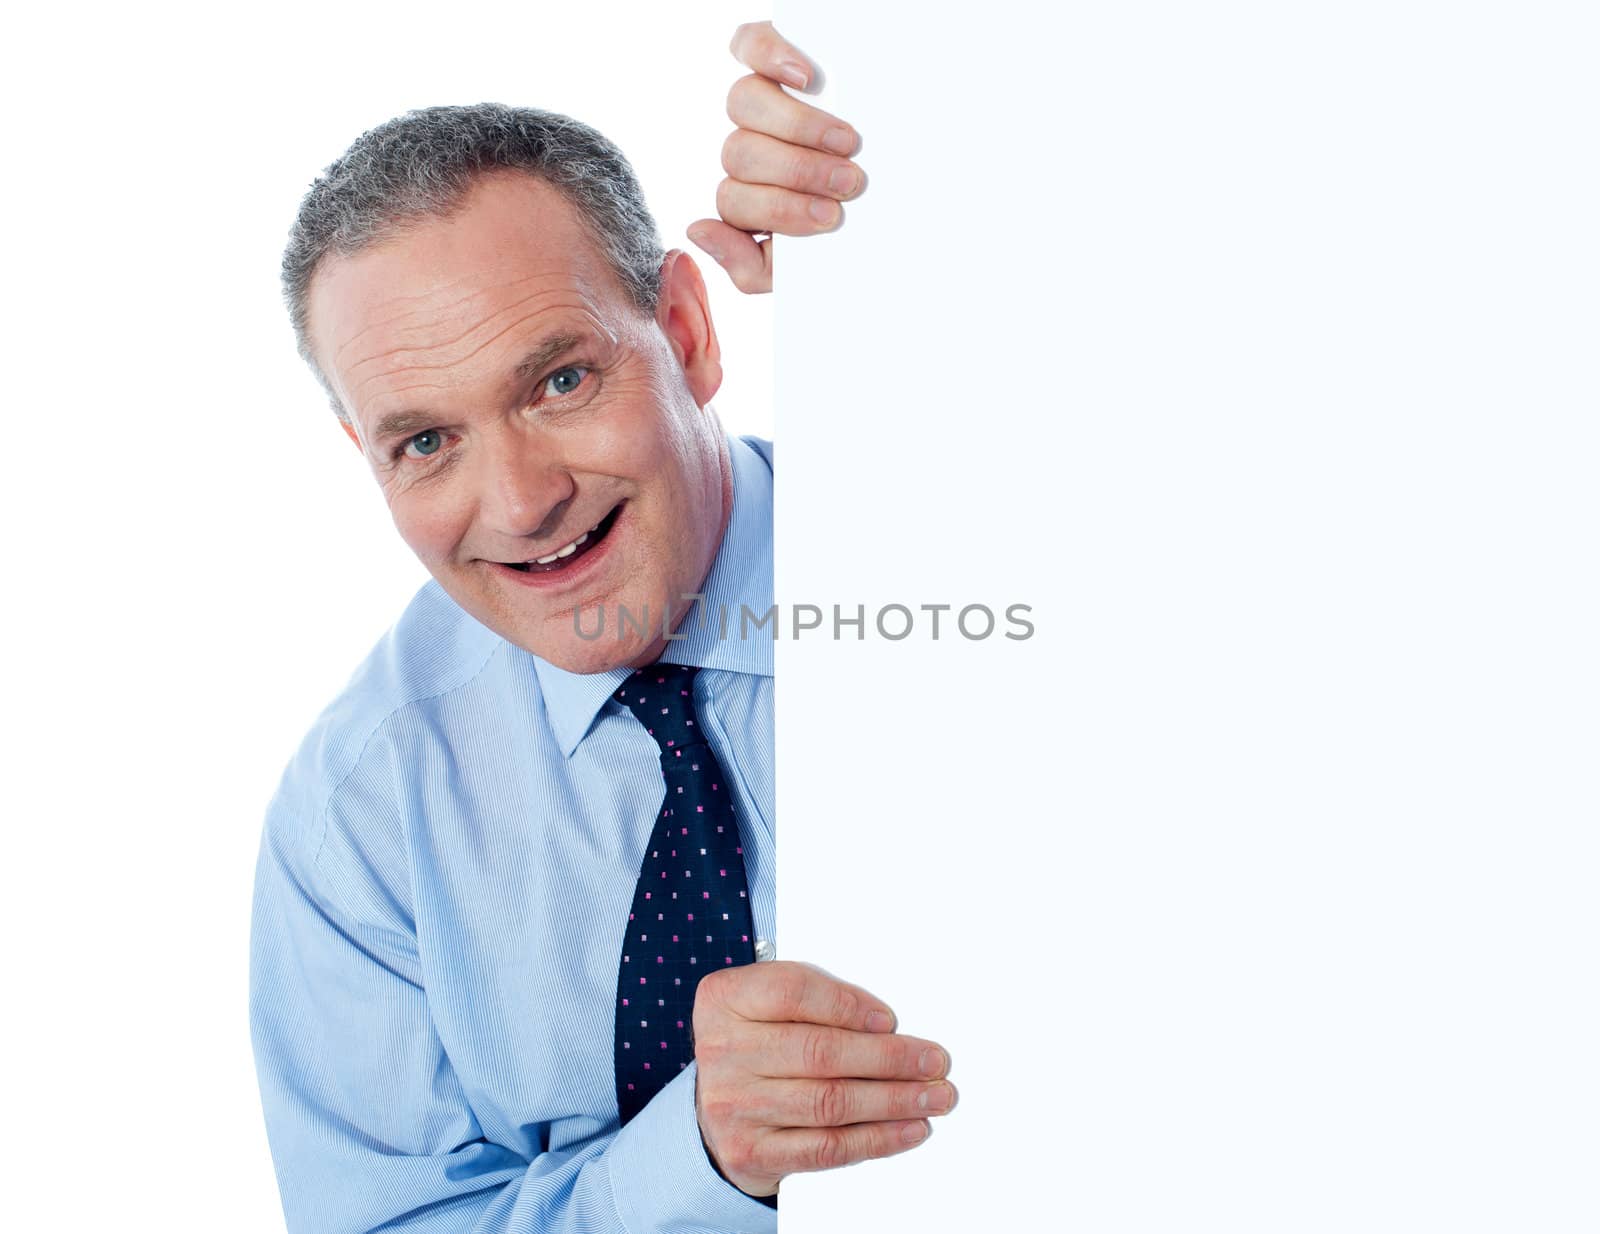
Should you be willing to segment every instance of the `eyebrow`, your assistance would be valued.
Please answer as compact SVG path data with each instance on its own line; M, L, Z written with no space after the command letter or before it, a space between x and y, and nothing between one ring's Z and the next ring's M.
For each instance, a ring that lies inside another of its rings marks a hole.
M563 331L546 337L525 354L513 370L513 378L519 382L542 375L545 369L556 359L579 345L586 336L569 331ZM441 413L422 409L406 409L388 413L378 419L371 439L375 445L384 444L396 437L413 435L438 423Z

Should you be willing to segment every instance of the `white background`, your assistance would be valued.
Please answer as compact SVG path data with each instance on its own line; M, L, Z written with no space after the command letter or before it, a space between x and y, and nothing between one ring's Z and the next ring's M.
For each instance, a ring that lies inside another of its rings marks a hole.
M1596 275L1593 38L1576 5L1268 5L925 8L898 30L885 10L813 0L779 17L829 70L828 104L860 125L872 186L839 236L784 248L779 274L780 601L1034 605L1034 639L781 644L782 954L816 960L887 995L908 1027L950 1045L964 1101L926 1147L899 1160L785 1185L784 1230L1592 1230L1600 1223L1596 987ZM299 735L423 579L294 350L275 286L279 247L304 184L360 130L414 104L494 98L575 113L632 156L670 246L712 205L733 25L761 14L724 5L380 5L90 7L9 27L7 386L16 444L7 478L8 844L0 881L8 987L8 1227L280 1230L246 1029L244 969L251 873L265 801ZM767 433L771 304L738 298L711 272L730 378L718 405L731 428Z
M924 1147L894 1161L785 1183L784 1231L1591 1232L1600 1228L1597 724L1600 200L1593 7L1573 4L991 4L920 10L909 31L882 7L780 2L778 22L829 68L828 104L860 125L872 187L838 237L786 255L778 294L779 599L813 604L1033 603L1039 633L1026 642L911 639L779 644L780 952L822 962L888 998L908 1029L948 1044L963 1101Z
M15 450L5 477L7 684L6 854L0 864L0 917L8 960L4 1150L12 1181L0 1217L8 1230L283 1230L247 1032L246 959L253 870L267 799L303 733L427 576L391 526L377 486L296 354L276 275L282 246L304 188L361 131L413 106L489 99L568 112L599 128L630 156L668 247L686 247L686 224L713 213L728 87L743 71L726 49L736 24L766 15L749 4L382 4L92 5L6 17L6 400ZM728 376L716 405L730 430L771 435L771 302L739 293L705 260Z

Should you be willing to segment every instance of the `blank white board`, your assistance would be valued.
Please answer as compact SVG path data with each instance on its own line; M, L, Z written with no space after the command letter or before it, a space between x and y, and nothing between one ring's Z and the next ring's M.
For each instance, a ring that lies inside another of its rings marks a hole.
M777 23L826 69L821 103L859 126L870 187L836 237L780 247L777 297L778 595L809 629L779 637L780 950L868 986L951 1052L962 1105L912 1154L784 1184L784 1231L1588 1231L1600 1224L1596 958L1597 686L1597 186L1593 9L1571 4L936 5L905 9L809 0L778 6ZM1032 638L966 638L949 623L962 606L1031 604ZM953 605L933 639L929 604Z

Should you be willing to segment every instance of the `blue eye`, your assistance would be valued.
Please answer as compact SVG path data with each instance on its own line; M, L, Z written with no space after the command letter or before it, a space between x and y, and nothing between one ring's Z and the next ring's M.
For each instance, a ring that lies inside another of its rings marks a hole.
M439 433L435 430L427 430L410 438L405 447L405 451L409 457L424 457L434 454L441 448L442 444ZM410 453L413 447L417 449L417 454Z
M545 392L550 395L562 395L569 394L579 386L590 371L582 366L567 366L551 374L545 384Z

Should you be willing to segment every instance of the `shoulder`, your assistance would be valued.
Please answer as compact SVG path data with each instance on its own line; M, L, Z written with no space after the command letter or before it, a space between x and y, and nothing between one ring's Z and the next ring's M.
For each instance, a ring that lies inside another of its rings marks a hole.
M269 810L268 825L305 830L303 838L315 847L322 824L337 795L355 788L356 773L385 760L386 734L397 718L412 714L473 685L505 660L507 643L461 610L431 578L415 595L395 624L380 638L336 697L321 710L286 767Z

